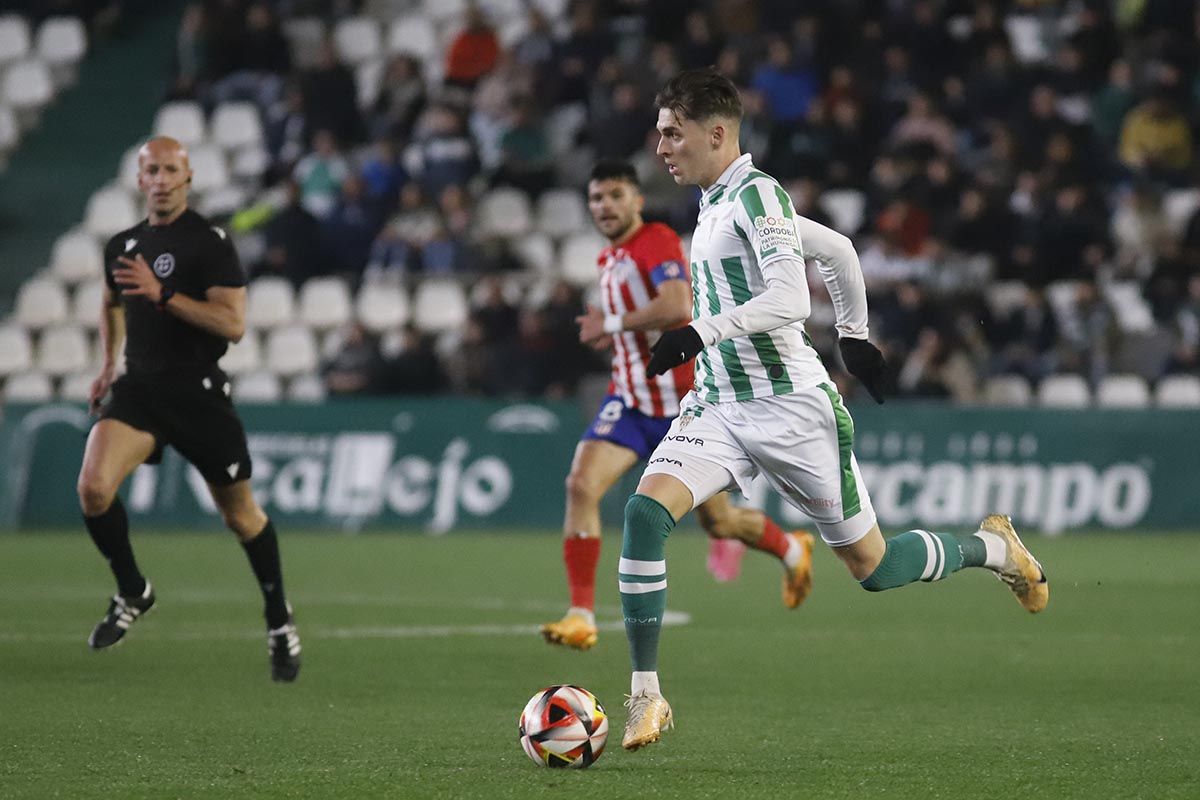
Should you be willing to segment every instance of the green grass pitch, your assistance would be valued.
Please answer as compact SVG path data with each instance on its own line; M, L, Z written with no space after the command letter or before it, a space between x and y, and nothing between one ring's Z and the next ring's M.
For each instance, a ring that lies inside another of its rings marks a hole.
M1002 585L980 570L875 596L861 591L825 548L817 554L815 593L793 613L780 606L777 565L751 552L739 581L716 585L703 570L705 540L684 530L668 544L670 609L691 615L689 623L664 630L660 673L679 725L660 744L633 754L619 749L628 663L615 586L616 535L606 539L598 590L604 634L589 654L552 649L532 632L566 605L558 538L544 533L339 536L283 532L285 570L305 648L301 680L290 687L269 682L258 594L241 550L228 535L134 535L139 559L158 590L160 605L111 653L91 653L84 642L112 587L103 564L82 532L0 535L0 798L227 798L807 798L1200 798L1200 539L1183 535L1083 535L1030 541L1052 578L1050 609L1036 618L1023 612ZM536 769L516 742L516 717L533 691L558 681L577 683L595 691L613 718L608 749L593 768L580 772Z

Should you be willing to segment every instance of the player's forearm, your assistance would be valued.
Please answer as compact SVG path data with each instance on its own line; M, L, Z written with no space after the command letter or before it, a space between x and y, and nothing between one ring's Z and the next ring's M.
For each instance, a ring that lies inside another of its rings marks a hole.
M802 217L797 217L797 227L803 243L804 257L818 261L818 269L830 295L835 311L836 326L839 337L865 339L868 335L868 312L865 283L857 254L850 240L845 236L823 225Z
M690 324L699 334L704 345L709 346L728 339L769 331L808 318L811 307L804 279L803 262L794 262L773 264L772 276L768 278L766 290L728 312L695 320Z
M245 324L244 313L226 304L214 302L210 300L202 301L180 294L174 294L167 302L165 310L187 323L232 342L239 342L245 332Z
M115 368L123 346L125 335L125 320L123 307L117 305L105 305L102 311L100 319L99 332L104 360L103 369L108 370Z
M691 310L686 298L682 302L677 299L660 295L647 305L624 314L620 316L620 327L610 332L621 331L639 331L662 330L677 327L689 321L691 317Z

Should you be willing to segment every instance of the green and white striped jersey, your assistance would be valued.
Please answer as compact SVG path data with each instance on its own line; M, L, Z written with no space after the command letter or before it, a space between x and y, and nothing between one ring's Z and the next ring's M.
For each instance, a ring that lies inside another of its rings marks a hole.
M786 394L831 380L803 327L810 310L804 256L820 258L820 253L806 253L801 244L799 229L813 230L822 243L842 240L822 249L838 252L832 260L844 276L821 269L837 306L840 333L857 338L866 338L866 301L856 257L846 237L795 215L790 197L773 177L755 169L748 153L735 160L713 185L704 190L690 252L693 292L693 325L706 345L696 360L695 392L706 402L723 402ZM765 330L737 308L767 291L768 285L778 298L765 319L779 320ZM843 269L847 248L855 263L853 270Z

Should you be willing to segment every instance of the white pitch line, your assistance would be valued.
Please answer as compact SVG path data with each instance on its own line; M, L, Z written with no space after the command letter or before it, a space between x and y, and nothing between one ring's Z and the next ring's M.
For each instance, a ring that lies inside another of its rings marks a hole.
M536 636L540 632L537 624L513 624L511 625L367 626L329 628L319 626L311 628L300 627L302 640L317 639L356 640L418 638L445 638L459 636ZM236 631L213 632L195 631L163 631L147 629L144 638L160 641L215 641L258 640L264 635L260 632ZM77 632L70 634L32 634L0 631L0 642L27 643L84 642L86 637ZM662 620L665 626L679 626L691 623L691 614L667 610ZM623 631L624 626L622 621L609 621L598 623L598 629L604 631Z

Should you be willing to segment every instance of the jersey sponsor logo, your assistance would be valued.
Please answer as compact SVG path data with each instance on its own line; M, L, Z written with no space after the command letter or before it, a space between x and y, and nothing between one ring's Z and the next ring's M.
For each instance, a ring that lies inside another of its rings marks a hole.
M664 437L664 441L670 441L679 442L687 444L692 444L700 447L704 447L704 440L701 438L688 436L680 434L673 434Z
M156 258L153 264L153 272L160 278L165 278L171 275L175 268L175 257L170 253L163 253Z
M765 251L773 248L784 247L799 250L799 245L794 224L791 220L784 218L778 218L771 216L759 216L754 219L754 226L759 237L759 249Z

